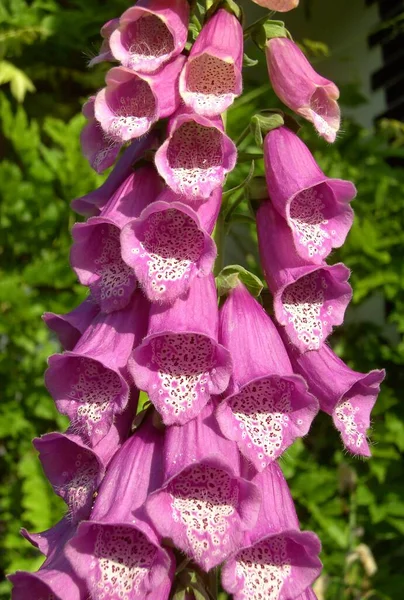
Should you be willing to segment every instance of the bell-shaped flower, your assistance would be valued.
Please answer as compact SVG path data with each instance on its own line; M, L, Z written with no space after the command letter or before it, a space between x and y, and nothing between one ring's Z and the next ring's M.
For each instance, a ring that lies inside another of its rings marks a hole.
M288 348L290 358L295 371L305 378L311 391L319 401L321 410L332 416L335 427L340 432L343 444L348 451L356 455L370 456L370 451L366 436L367 430L370 426L370 415L380 390L380 385L385 376L385 370L374 370L366 374L360 373L353 370L342 361L325 343L320 350L301 354L290 346Z
M82 111L84 115L87 119L87 123L81 131L80 139L82 152L85 157L89 162L91 166L97 173L101 173L111 166L115 161L121 148L122 144L108 137L102 129L98 121L95 119L94 110L95 97L93 95L84 105Z
M48 328L56 334L60 343L65 350L72 350L84 332L99 313L99 306L95 302L90 295L77 307L68 313L64 314L58 314L49 312L45 312L42 317Z
M115 58L121 62L123 66L138 72L151 73L157 70L170 60L178 55L184 48L188 35L189 13L189 4L187 0L139 0L136 4L124 12L119 21L119 26L111 36L110 43L111 51Z
M180 104L180 98L178 88L178 81L180 73L186 59L181 54L155 74L140 74L124 67L114 67L106 74L106 87L99 91L95 99L95 116L105 133L114 140L122 143L141 136L148 132L152 125L161 118L168 117L174 113Z
M81 197L77 198L71 202L72 209L79 214L86 216L95 216L100 214L100 212L111 199L119 188L132 173L134 164L143 157L145 151L152 147L156 141L156 137L154 133L150 132L141 138L133 141L128 148L124 151L106 180L99 188Z
M117 28L119 25L119 18L115 18L110 20L101 27L100 34L103 39L101 47L98 54L91 59L88 65L90 67L105 61L113 61L114 57L111 52L110 43L110 38L112 34Z
M242 92L243 32L242 26L235 15L224 9L219 9L209 20L202 29L191 49L190 54L181 74L180 81L180 92L185 104L197 114L211 117L224 112Z
M257 4L272 11L283 12L287 12L297 7L299 3L299 0L252 0Z
M288 38L282 37L269 39L266 45L266 56L269 75L272 87L277 95L285 105L312 123L319 134L329 142L334 142L340 127L340 111L338 103L339 91L335 84L317 73L298 46Z
M187 292L194 278L207 276L212 270L216 256L216 246L209 234L203 230L198 216L193 209L179 202L167 202L163 200L165 194L164 191L157 201L145 208L140 217L126 225L121 234L122 257L126 264L132 268L142 288L151 302L173 303L176 299Z
M222 437L212 413L213 407L207 405L200 415L195 419L182 426L174 426L167 429L164 450L164 486L150 495L146 503L146 511L156 528L163 537L170 538L176 546L203 569L207 571L218 565L242 545L244 532L255 525L260 504L260 496L256 487L240 476L240 458L236 445Z
M318 402L307 390L307 386L302 377L294 374L286 350L274 324L264 310L240 282L231 292L220 312L219 340L231 353L233 364L233 373L230 387L225 398L218 407L216 417L223 435L236 442L240 451L254 466L258 471L262 471L267 465L279 457L296 438L306 435L318 410Z
M86 582L91 600L100 600L107 597L111 600L120 600L124 598L131 600L147 600L168 598L161 593L167 589L167 580L172 580L175 561L170 551L161 548L161 540L148 523L142 507L149 493L162 483L162 452L163 434L153 427L151 420L147 419L129 440L123 446L112 461L100 489L89 521L83 521L66 548L66 553L76 573Z
M264 148L265 169L269 196L274 207L287 222L291 230L296 251L306 261L319 264L328 256L332 249L342 246L353 221L353 212L348 203L356 196L355 186L349 181L328 178L319 167L307 146L288 127L282 127L271 130L265 137Z
M160 179L152 166L144 166L127 178L104 208L99 217L92 217L85 222L75 224L72 230L72 234L74 241L71 251L70 258L71 264L79 279L80 283L89 287L93 297L100 307L102 311L107 313L124 308L130 301L137 284L137 279L133 269L122 260L120 236L122 227L133 218L138 216L146 205L154 201L161 188Z
M176 193L187 197L189 202L200 203L200 199L207 199L215 189L222 186L226 174L235 167L237 156L237 150L235 144L223 131L223 124L221 118L211 120L199 115L182 110L172 118L169 124L169 137L158 150L155 157L156 166L160 174L165 180L168 186Z
M165 308L155 302L151 306L148 332L141 345L136 348L127 365L138 388L147 392L150 400L161 414L163 421L166 425L183 424L197 416L209 400L211 395L223 393L227 388L232 370L230 353L218 341L218 314L216 288L213 275L201 278L197 277L193 281L186 296L180 298L171 306Z
M245 546L226 562L222 570L222 583L225 590L236 600L256 600L263 598L270 600L295 600L314 597L309 587L321 572L321 563L318 557L321 547L320 542L314 532L299 532L299 526L293 502L286 482L278 465L274 463L252 478L252 482L260 489L262 497L261 509L255 527L245 535Z
M343 323L344 313L352 295L352 290L348 282L349 270L341 263L330 266L325 264L317 265L308 265L296 252L291 231L286 222L277 212L267 200L260 205L257 215L257 226L260 256L268 286L274 297L274 310L277 321L285 327L289 340L303 352L309 350L318 350L334 327Z
M141 292L136 292L129 307L120 311L106 315L100 314L83 335L73 351L51 356L49 360L49 366L45 374L46 385L56 403L58 410L71 419L70 432L81 436L86 443L93 447L108 433L114 420L114 416L123 412L128 402L130 389L126 379L128 377L126 369L128 358L134 346L138 344L143 337L147 328L148 306Z

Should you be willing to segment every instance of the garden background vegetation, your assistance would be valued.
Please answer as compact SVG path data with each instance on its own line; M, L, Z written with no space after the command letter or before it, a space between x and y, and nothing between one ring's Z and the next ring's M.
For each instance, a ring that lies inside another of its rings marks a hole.
M56 339L48 332L40 317L45 311L68 312L82 300L84 292L69 267L70 229L77 218L70 208L70 201L98 186L104 178L91 171L80 152L79 134L85 120L79 113L84 100L102 85L105 68L101 65L89 72L86 62L98 51L100 26L126 9L128 0L0 0L0 229L0 370L1 383L0 420L0 486L1 538L0 569L6 574L17 569L38 569L43 558L18 534L21 526L35 532L51 527L63 514L64 506L45 480L30 439L66 427L66 420L58 414L42 380L48 355L60 350ZM319 600L399 600L404 591L404 517L403 472L400 461L404 446L404 309L404 167L404 127L398 122L384 122L373 132L345 120L341 137L334 146L327 145L313 135L308 124L302 132L327 175L354 180L359 192L354 204L356 220L343 250L333 254L333 261L343 260L352 270L353 300L346 323L331 337L334 348L353 368L362 371L385 367L388 374L373 415L371 438L373 458L367 462L346 456L329 417L320 414L307 438L297 441L282 460L304 528L314 529L323 540L324 575L316 587ZM247 68L244 95L228 113L228 131L235 140L254 112L275 105L268 86L252 85ZM229 244L230 259L244 256L244 264L259 273L253 250L254 229L240 217ZM241 163L230 177L227 188L238 184L247 175L250 163ZM350 89L342 90L342 106L363 100ZM0 600L9 599L9 583L0 582ZM258 150L246 139L241 150L254 153ZM382 319L375 320L374 306L382 307ZM256 173L262 172L261 160L256 160Z

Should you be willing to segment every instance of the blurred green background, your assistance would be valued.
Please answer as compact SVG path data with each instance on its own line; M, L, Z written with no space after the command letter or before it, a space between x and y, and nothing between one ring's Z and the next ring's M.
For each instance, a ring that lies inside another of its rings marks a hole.
M93 173L80 154L79 135L84 120L79 111L86 97L102 85L106 64L89 71L86 66L99 47L99 27L107 20L120 14L130 3L126 0L0 0L0 225L0 375L0 465L2 476L0 487L0 569L6 573L19 569L35 570L43 560L18 533L21 525L34 532L49 528L63 513L64 507L45 480L31 443L32 437L67 426L65 420L58 415L42 381L48 355L60 349L39 318L44 311L67 312L85 296L69 266L70 229L76 218L69 206L70 200L98 186L104 178ZM353 301L345 324L332 337L333 348L356 370L386 367L388 375L373 415L371 436L373 457L369 462L351 458L342 449L339 438L328 417L320 414L307 438L298 441L286 454L281 462L291 486L303 527L315 530L323 541L324 574L316 586L319 600L400 599L404 596L404 518L403 471L400 461L404 446L404 404L401 397L404 384L404 266L404 138L404 127L400 122L383 120L376 128L366 128L346 118L339 141L331 147L317 138L306 123L302 133L327 175L354 180L360 193L354 203L356 221L343 249L333 255L332 261L342 260L352 269ZM263 57L259 65L246 69L245 94L228 114L229 133L235 139L255 111L275 105L266 81ZM253 249L254 231L248 223L234 226L228 246L229 260L241 260L253 270L258 269ZM353 85L342 86L342 109L365 106L366 99ZM329 51L321 45L321 29L304 46L314 60L323 60ZM229 177L228 188L240 182L250 167L245 162ZM0 599L9 598L9 585L0 582ZM242 150L256 152L247 139ZM259 160L256 172L263 171Z

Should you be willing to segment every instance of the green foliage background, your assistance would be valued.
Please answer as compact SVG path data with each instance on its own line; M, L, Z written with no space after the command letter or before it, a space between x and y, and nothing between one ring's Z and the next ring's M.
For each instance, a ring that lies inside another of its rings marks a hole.
M1 376L0 427L0 454L2 481L0 485L1 537L0 568L6 573L18 568L36 570L43 559L17 534L21 525L34 532L49 528L63 513L63 507L45 480L31 443L32 437L67 426L63 418L58 415L42 381L48 355L58 350L57 342L49 334L40 318L44 311L66 312L78 304L84 294L68 266L71 227L76 219L69 206L70 200L98 186L103 179L92 172L81 155L78 140L83 121L80 111L84 99L102 85L104 66L88 72L85 63L97 51L99 25L123 11L129 3L124 0L105 1L101 0L1 0L0 5L0 166L1 226L0 249L0 372ZM353 123L345 123L345 133L333 147L323 144L305 126L303 134L313 148L318 161L330 176L352 179L358 187L355 224L343 249L333 256L333 261L342 260L351 268L354 299L346 323L333 337L334 348L353 367L362 371L385 366L388 375L372 418L373 459L365 462L345 455L329 418L319 415L309 436L292 447L281 462L294 494L303 527L315 530L323 540L325 575L317 588L319 599L401 599L404 574L400 569L404 559L404 518L403 473L400 460L404 447L404 405L400 396L404 385L404 262L404 168L390 166L391 158L404 160L403 130L401 124L387 123L377 132L368 132ZM229 132L235 139L254 111L271 106L269 88L249 85L247 71L246 96L229 112ZM252 242L255 234L247 223L233 228L231 247L242 253L249 268L257 269ZM247 175L249 164L241 164L228 181L231 186ZM9 598L9 584L0 582L0 599ZM374 574L368 551L372 552L378 569ZM382 318L375 321L374 307L380 305ZM254 151L247 140L242 150Z

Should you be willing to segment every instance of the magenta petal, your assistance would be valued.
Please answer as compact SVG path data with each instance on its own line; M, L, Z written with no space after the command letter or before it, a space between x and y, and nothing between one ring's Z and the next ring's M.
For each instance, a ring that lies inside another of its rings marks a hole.
M121 148L121 144L117 143L105 136L104 132L95 118L94 111L95 97L93 96L83 105L82 112L88 121L81 133L80 138L83 155L87 158L91 166L97 173L101 173L115 162Z
M208 198L190 199L183 195L178 194L168 187L166 187L157 198L158 201L169 203L178 203L185 204L192 207L194 209L198 216L201 227L210 235L213 231L221 208L222 198L222 188L220 187L216 188Z
M271 131L266 135L264 146L265 168L269 195L276 210L287 221L293 235L293 240L297 253L306 261L319 264L327 257L333 248L340 247L344 242L353 220L353 212L348 204L356 195L355 186L350 182L326 177L317 164L306 145L292 131L284 126Z
M140 346L136 348L128 364L129 369L138 388L147 391L150 399L160 413L166 425L183 424L198 415L213 394L220 394L227 388L231 373L231 359L227 350L217 342L218 316L216 290L213 276L194 278L186 297L180 298L171 306L165 309L155 303L151 307L148 334Z
M60 343L65 350L72 350L84 332L99 312L99 307L90 296L77 307L65 315L48 312L44 313L42 317L48 328L56 333Z
M343 264L310 266L298 256L294 249L292 235L287 224L268 202L262 202L257 214L257 225L260 256L268 286L274 296L274 308L277 321L285 327L289 338L302 352L314 349L319 349L334 327L342 323L345 311L352 295L352 289L348 283L349 271Z
M241 94L242 88L243 31L240 23L235 16L226 10L220 9L209 20L200 33L192 47L189 58L182 72L180 79L180 92L185 104L195 112L204 116L213 116L224 112L233 102L235 97Z
M39 550L47 559L52 560L58 555L66 543L76 531L77 524L72 521L69 514L61 519L58 523L47 530L39 533L30 533L24 528L20 529L20 534L33 546Z
M183 49L187 39L189 15L189 5L187 0L140 0L135 5L124 12L119 21L119 27L111 37L110 43L113 56L126 67L138 72L149 73L156 71L165 63L179 54Z
M172 119L170 126L170 136L158 150L155 157L156 166L160 174L172 190L178 194L186 196L189 200L197 201L201 198L207 199L215 189L222 185L226 174L234 168L237 156L237 149L231 139L223 132L221 127L218 123L196 114L180 113Z
M212 270L216 254L216 247L212 239L201 227L197 214L190 208L178 202L169 203L158 200L145 209L139 217L124 228L121 235L122 257L126 264L131 267L150 301L155 302L171 303L188 291L190 285L194 278L208 275Z
M104 24L100 31L103 41L98 55L97 55L89 62L88 66L92 67L96 64L106 61L110 61L114 60L110 47L110 38L112 34L119 25L119 20L120 19L116 18L111 20Z
M45 473L56 493L61 496L68 506L71 519L76 522L89 517L93 501L93 495L101 482L105 469L100 459L95 452L86 447L80 440L61 433L51 433L34 440L33 444L37 450Z

